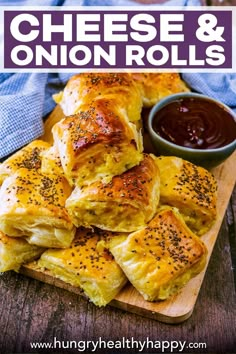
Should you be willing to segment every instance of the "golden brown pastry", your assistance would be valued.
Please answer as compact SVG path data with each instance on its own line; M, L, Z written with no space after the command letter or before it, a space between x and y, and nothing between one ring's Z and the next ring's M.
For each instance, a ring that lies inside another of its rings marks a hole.
M65 116L60 106L58 105L57 105L47 118L45 121L44 126L44 133L41 137L42 140L47 142L51 145L53 145L53 140L52 129L54 125L65 117Z
M124 111L118 106L114 102L103 99L99 99L84 108L85 110L66 118L54 125L53 131L55 151L58 151L65 175L71 185L78 184L78 185L91 183L97 180L110 181L113 176L122 173L140 162L142 158L142 139L141 132L137 130L136 126L129 121Z
M144 227L149 220L153 217L156 212L159 201L159 171L155 161L156 158L152 155L145 154L142 162L136 166L119 176L115 176L110 183L106 184L100 182L96 182L87 186L76 187L66 202L66 206L72 218L75 225L88 227L95 226L105 230L121 232L130 232Z
M51 174L61 175L64 176L64 170L63 170L61 161L59 153L56 146L54 145L42 153L42 157L41 170L42 173Z
M82 73L72 77L68 82L63 92L60 93L54 96L55 101L60 104L66 116L72 115L78 112L83 104L89 104L93 101L101 98L110 100L114 100L119 107L126 111L129 120L132 122L140 121L140 117L142 105L142 100L140 91L130 75L127 73Z
M42 254L45 249L34 245L30 245L25 239L21 238L17 238L9 237L0 231L0 272L3 272L11 270L18 271L21 265L25 263L29 262L37 258Z
M23 148L18 151L6 160L0 165L0 186L4 179L8 176L12 174L20 168L23 168L36 170L41 168L41 155L43 151L47 150L50 146L48 143L40 140L35 140Z
M98 243L102 241L106 233L96 230L92 231L87 229L79 228L74 240L70 248L62 250L48 250L44 252L38 262L39 266L49 269L55 277L74 286L82 288L84 292L95 305L100 306L104 306L111 301L125 284L127 279L122 271L115 261L110 252L103 248L99 251Z
M18 237L25 237L30 244L34 244L43 247L68 247L73 239L75 233L75 229L65 208L65 202L72 191L64 177L51 174L47 175L31 170L21 168L10 176L5 179L0 190L0 230L9 236Z
M115 236L109 241L108 246L116 261L123 270L127 277L136 289L141 293L145 300L152 301L165 299L172 295L189 281L194 276L202 270L205 264L207 251L205 246L201 240L188 228L177 210L168 207L159 211L156 215L145 228L133 233L128 236Z
M161 179L160 200L161 204L167 204L178 208L184 218L186 223L193 231L199 235L203 234L209 230L216 219L217 183L213 175L208 171L180 158L168 156L157 158L157 162L160 172Z
M189 91L188 87L180 77L178 73L132 73L131 75L138 87L141 93L144 107L151 107L163 98L171 94Z

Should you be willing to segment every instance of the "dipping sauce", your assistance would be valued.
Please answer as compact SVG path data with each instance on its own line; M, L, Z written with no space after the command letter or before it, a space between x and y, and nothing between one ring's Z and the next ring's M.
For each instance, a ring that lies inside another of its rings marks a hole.
M185 97L187 98L177 100L170 103L159 110L154 117L152 124L156 133L165 139L177 145L195 149L212 149L219 148L233 142L236 138L236 123L230 113L224 107L209 100L199 98Z

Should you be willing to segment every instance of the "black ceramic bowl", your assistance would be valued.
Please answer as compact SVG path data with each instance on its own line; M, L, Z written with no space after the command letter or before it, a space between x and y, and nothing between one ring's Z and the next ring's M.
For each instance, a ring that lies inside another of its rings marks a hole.
M157 113L161 115L160 111L165 107L168 109L168 105L172 104L173 102L193 99L197 105L199 99L203 110L204 110L204 104L210 102L211 106L215 110L223 110L226 114L228 113L230 120L232 116L234 122L230 122L236 132L236 116L232 110L221 102L204 95L190 92L191 93L180 93L168 96L157 103L150 112L148 119L148 131L157 154L162 155L170 155L179 157L204 167L213 167L218 165L230 156L236 150L236 137L230 142L223 146L215 148L194 148L179 145L172 141L168 140L159 134L154 127L160 118ZM208 113L207 109L204 114L205 115L209 114Z

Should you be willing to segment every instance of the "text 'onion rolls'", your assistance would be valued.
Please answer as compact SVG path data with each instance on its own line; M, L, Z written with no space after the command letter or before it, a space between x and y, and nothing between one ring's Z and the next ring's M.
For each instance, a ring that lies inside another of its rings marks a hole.
M76 187L66 202L66 207L75 225L80 226L91 227L95 226L105 230L121 232L130 232L144 227L149 220L153 217L156 212L159 201L159 190L160 182L159 171L156 162L156 158L152 155L145 154L144 158L140 164L127 171L121 175L113 177L110 183L106 184L101 182L96 182L87 186Z

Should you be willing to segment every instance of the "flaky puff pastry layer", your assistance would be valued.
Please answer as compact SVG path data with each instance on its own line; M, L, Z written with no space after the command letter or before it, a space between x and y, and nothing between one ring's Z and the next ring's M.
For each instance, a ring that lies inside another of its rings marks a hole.
M55 277L60 279L65 282L77 287L80 287L93 303L98 306L104 306L109 303L126 283L127 279L121 269L114 260L113 256L104 247L100 247L99 244L106 237L107 233L97 230L92 231L84 228L79 228L70 248L62 250L48 250L43 253L38 263L39 266L50 270Z
M113 176L120 174L139 163L142 158L142 139L141 132L134 124L129 121L125 112L112 100L99 99L82 108L85 110L79 112L75 115L66 118L54 125L53 130L55 155L58 152L65 175L71 185L80 185L89 184L97 180L110 181Z
M35 140L26 146L15 153L1 164L0 165L0 186L5 178L12 174L20 168L25 168L31 170L31 169L35 170L39 170L41 167L41 163L42 159L41 154L49 148L50 146L48 143L40 140Z
M149 220L153 217L156 212L159 201L159 192L160 178L155 156L144 154L144 158L141 163L119 176L115 176L110 183L106 184L100 182L96 182L88 186L76 187L66 202L66 206L75 225L80 226L91 227L95 226L105 230L109 230L119 232L130 232L144 227Z
M167 207L160 211L144 229L133 233L128 236L115 236L109 241L108 246L116 261L123 270L127 277L133 285L147 301L163 300L175 293L183 286L194 276L202 270L205 265L207 250L203 243L187 226L177 210Z
M184 218L186 223L193 231L199 235L203 234L209 230L215 221L217 214L216 206L217 198L217 183L213 175L207 170L191 163L180 158L168 156L166 157L161 157L157 158L157 162L160 172L161 179L160 198L161 204L167 204L178 208Z
M144 107L150 107L154 105L158 102L163 98L167 96L175 93L191 91L189 89L178 73L133 73L130 74L136 83L141 93Z
M141 112L142 104L141 92L131 77L128 73L82 73L72 77L68 82L63 92L60 93L54 96L55 101L60 104L64 113L66 116L75 114L80 110L82 105L89 104L94 100L100 98L114 100L118 106L125 110L129 120L133 122L139 121Z
M0 231L0 272L3 272L11 270L18 271L21 265L25 263L29 262L37 258L39 258L45 249L34 245L30 245L25 239L21 238L17 238L9 237Z
M42 157L41 172L43 173L50 174L54 174L64 176L64 172L61 161L60 155L57 149L57 146L54 145L42 153Z
M71 188L65 178L57 175L46 175L36 171L21 168L11 176L5 179L0 190L0 230L9 236L18 237L26 237L28 242L43 247L68 247L73 239L75 233L75 229L65 208L65 202L71 192Z

